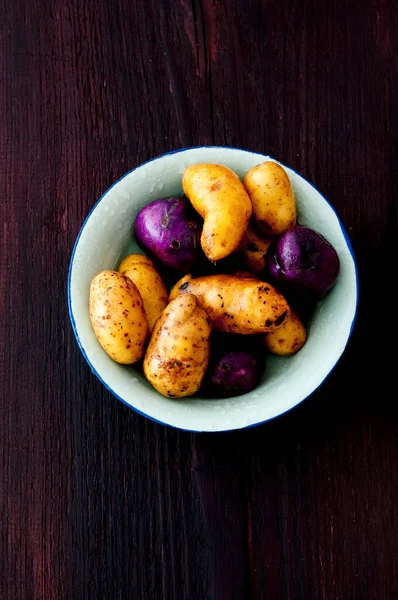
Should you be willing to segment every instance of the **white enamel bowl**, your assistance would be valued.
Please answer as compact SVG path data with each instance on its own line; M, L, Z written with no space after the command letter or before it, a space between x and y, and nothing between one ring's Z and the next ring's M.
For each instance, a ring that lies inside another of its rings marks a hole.
M213 432L238 429L257 425L284 413L300 403L316 389L329 374L343 353L352 330L357 307L358 285L356 265L349 239L336 213L324 197L305 179L284 165L293 185L296 198L299 221L323 234L335 248L342 264L337 283L318 307L310 324L307 343L296 355L284 358L270 356L263 380L255 390L242 396L222 400L194 398L176 400L168 399L158 394L134 368L119 365L109 358L97 341L90 323L88 307L90 281L99 270L116 268L122 258L131 251L139 251L131 239L131 227L137 213L144 205L156 198L182 194L181 179L184 168L193 163L218 163L228 166L242 177L251 167L271 158L241 149L218 147L198 147L178 151L159 156L128 173L118 181L98 200L82 226L72 253L68 283L68 297L70 318L77 342L92 371L110 392L131 408L155 421L185 430Z

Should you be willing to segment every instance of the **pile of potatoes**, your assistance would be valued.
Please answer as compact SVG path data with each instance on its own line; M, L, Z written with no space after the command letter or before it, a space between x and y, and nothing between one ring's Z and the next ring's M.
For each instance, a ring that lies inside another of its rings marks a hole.
M321 301L334 285L339 271L339 260L335 249L318 232L297 224L296 204L293 189L286 171L277 162L267 161L247 171L243 181L229 168L216 164L196 164L186 168L182 176L183 197L159 198L142 208L132 225L135 239L145 254L130 254L123 259L117 270L99 272L91 282L89 307L91 322L98 341L109 356L120 364L142 366L145 377L158 392L169 398L179 398L201 393L221 398L246 393L258 385L266 367L266 357L269 353L285 356L294 354L305 344L307 337L306 320L316 302Z

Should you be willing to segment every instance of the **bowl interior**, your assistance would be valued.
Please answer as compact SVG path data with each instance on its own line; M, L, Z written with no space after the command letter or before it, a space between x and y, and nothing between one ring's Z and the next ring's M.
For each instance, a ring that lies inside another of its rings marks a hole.
M99 200L87 218L77 239L71 261L68 286L69 311L77 341L91 369L107 388L121 400L139 412L159 422L193 431L218 431L242 428L263 422L281 414L295 406L317 388L339 359L347 343L355 316L357 300L357 284L355 263L346 234L333 209L318 191L299 175L284 165L294 188L299 221L321 233L335 248L342 264L337 283L327 296L317 307L309 328L308 341L296 355L284 358L273 356L268 359L266 372L259 387L246 395L222 400L195 398L172 400L159 395L133 366L121 366L110 359L98 343L90 322L88 307L90 281L96 273L104 269L115 269L127 253L140 251L131 238L131 226L139 210L150 201L159 197L182 194L181 179L186 166L196 163L218 163L228 166L242 177L251 167L271 158L263 155L237 149L216 147L202 147L179 151L161 156L133 170L112 186Z

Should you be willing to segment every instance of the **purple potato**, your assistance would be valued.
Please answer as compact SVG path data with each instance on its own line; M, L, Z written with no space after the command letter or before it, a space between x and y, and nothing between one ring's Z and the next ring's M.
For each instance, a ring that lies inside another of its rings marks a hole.
M283 282L289 289L302 296L307 295L316 299L321 299L328 293L335 283L340 269L340 262L337 253L331 244L319 233L305 226L295 226L280 235L272 244L267 255L267 264L269 272L275 281Z
M212 340L211 355L204 383L204 388L207 394L216 397L222 398L235 396L247 393L254 389L258 384L265 370L266 362L266 355L264 348L254 336L243 336L232 334L220 335L216 340ZM248 343L247 337L253 337L251 349ZM236 338L232 343L230 338Z
M169 197L155 200L142 208L139 212L134 222L133 231L138 244L151 258L167 268L184 273L189 273L202 254L200 239L202 227L202 221L192 207L188 199L181 197Z

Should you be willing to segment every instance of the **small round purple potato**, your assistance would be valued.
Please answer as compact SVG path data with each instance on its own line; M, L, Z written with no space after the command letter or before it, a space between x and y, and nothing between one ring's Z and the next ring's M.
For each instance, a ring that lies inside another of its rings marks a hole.
M202 254L200 241L202 222L191 206L189 201L183 197L169 197L155 200L142 208L135 219L133 231L139 246L152 258L168 268L178 272L188 273Z
M247 393L254 389L258 385L266 365L266 354L257 341L255 336L249 336L253 338L253 348L249 350L247 340L242 340L242 348L238 350L239 342L237 339L231 344L226 333L227 337L223 336L212 344L212 348L209 365L205 378L205 387L207 394L219 398L231 397ZM229 334L229 338L233 337L238 339L248 336ZM224 343L219 341L225 339Z
M305 226L295 226L280 235L273 243L267 255L267 263L270 274L277 281L281 281L299 294L308 294L317 299L321 299L328 293L335 283L339 272L340 262L337 253L331 244L319 233Z

